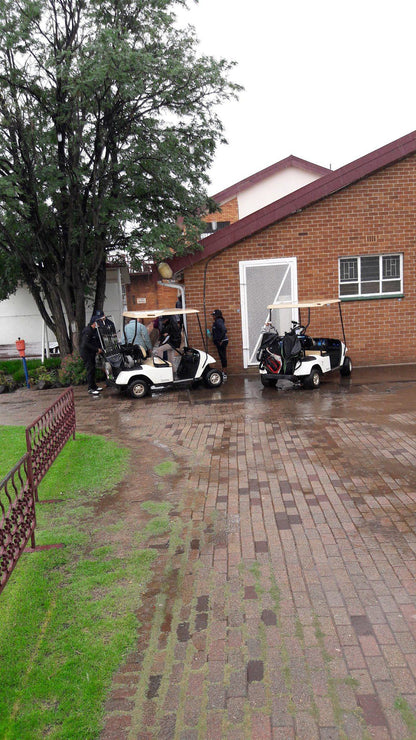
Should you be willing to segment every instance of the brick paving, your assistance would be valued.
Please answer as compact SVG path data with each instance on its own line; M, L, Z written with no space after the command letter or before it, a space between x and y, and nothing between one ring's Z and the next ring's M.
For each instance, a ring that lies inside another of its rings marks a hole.
M108 700L102 740L224 740L270 740L401 739L416 738L416 398L414 382L371 383L371 378L357 372L351 384L323 384L317 392L260 390L255 378L238 379L222 390L169 393L137 403L108 391L101 400L86 399L79 388L76 393L78 427L83 431L97 431L121 439L124 429L135 442L153 446L175 464L174 473L154 480L159 494L171 501L176 536L148 541L159 549L158 571L138 614L140 621L137 646L117 672Z

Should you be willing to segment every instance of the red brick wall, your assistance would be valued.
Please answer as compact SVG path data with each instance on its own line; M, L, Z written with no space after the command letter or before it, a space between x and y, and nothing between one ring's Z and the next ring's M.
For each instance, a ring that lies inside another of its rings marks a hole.
M342 309L349 353L355 365L397 364L416 361L416 341L412 338L416 313L415 276L416 209L416 156L412 156L366 179L346 188L225 250L208 263L205 300L210 326L212 309L221 308L225 316L230 338L228 354L230 371L243 370L239 274L239 260L297 256L298 300L338 297L338 258L395 252L403 253L404 299L373 299L343 302ZM205 262L185 270L186 301L188 306L203 309L203 282ZM337 306L314 311L309 333L341 337Z
M164 308L174 308L177 298L177 290L158 285L154 282L151 275L130 275L131 283L126 286L126 294L128 310L140 310ZM137 297L141 297L146 299L146 303L137 303Z
M221 210L211 214L204 216L203 220L209 223L213 221L222 222L226 221L232 223L236 222L239 219L238 202L237 198L233 198L233 199L229 201L221 206Z

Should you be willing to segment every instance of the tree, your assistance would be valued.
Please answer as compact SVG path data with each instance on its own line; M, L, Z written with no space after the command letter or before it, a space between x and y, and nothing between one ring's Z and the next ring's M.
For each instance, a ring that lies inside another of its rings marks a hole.
M56 334L63 356L76 348L80 331L85 324L85 297L102 309L105 292L105 265L108 254L127 253L133 264L141 260L158 260L196 248L200 229L200 213L215 206L206 198L207 170L224 132L216 110L219 104L236 95L240 87L228 80L232 62L199 55L193 28L179 29L175 24L175 8L186 4L181 0L0 0L0 300L13 293L20 279L28 286L48 327Z

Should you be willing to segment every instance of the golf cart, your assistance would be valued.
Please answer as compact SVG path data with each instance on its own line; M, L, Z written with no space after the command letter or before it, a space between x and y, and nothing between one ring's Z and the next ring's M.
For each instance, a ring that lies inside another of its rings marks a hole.
M175 387L189 387L201 381L208 387L217 388L224 382L222 372L209 366L217 361L205 351L188 346L186 316L195 315L198 321L202 342L205 348L200 320L196 309L175 309L129 311L123 312L123 334L126 341L125 326L127 321L135 320L135 330L131 342L120 343L114 330L99 327L98 332L104 357L107 383L129 393L132 398L138 399L147 396L152 389ZM184 316L184 328L185 346L174 351L178 356L178 363L172 363L162 357L149 354L143 346L135 343L137 332L137 323L142 319L149 322L158 318L170 316Z
M339 369L341 376L350 376L352 371L352 362L347 353L340 298L307 302L280 303L268 305L269 319L265 325L259 349L256 356L259 363L260 378L264 387L275 387L279 380L286 379L297 385L310 389L314 389L319 387L322 375ZM324 337L312 337L307 334L307 330L310 323L310 310L332 304L338 304L343 340ZM272 323L272 310L298 310L298 320L292 322L292 329L283 333L279 333ZM306 324L302 323L300 313L302 309L308 309L308 316Z

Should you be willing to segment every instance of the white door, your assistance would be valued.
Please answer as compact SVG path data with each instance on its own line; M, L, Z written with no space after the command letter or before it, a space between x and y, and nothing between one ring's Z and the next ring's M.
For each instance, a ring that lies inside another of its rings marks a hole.
M268 318L267 305L281 301L297 301L297 271L296 258L275 259L243 261L239 263L240 271L240 287L243 346L243 359L245 368L251 365L257 364L256 355L261 339L262 329ZM276 326L277 330L281 332L287 327L282 324L289 324L293 314L289 309L287 317L285 311L279 311L279 320L283 326Z

